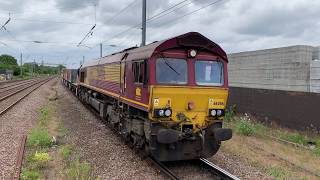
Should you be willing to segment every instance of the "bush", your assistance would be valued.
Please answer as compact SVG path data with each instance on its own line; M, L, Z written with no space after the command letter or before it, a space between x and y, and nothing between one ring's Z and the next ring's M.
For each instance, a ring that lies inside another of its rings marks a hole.
M34 128L28 136L27 141L27 146L40 147L42 148L49 147L52 145L52 141L50 136L49 135L48 131L44 129L36 128L35 130Z
M239 122L237 123L235 129L236 127L236 132L243 135L248 136L250 136L254 134L255 133L255 129L253 124L248 120L244 118L241 118Z
M22 180L36 180L40 179L40 173L37 171L33 170L29 170L23 169L20 177Z

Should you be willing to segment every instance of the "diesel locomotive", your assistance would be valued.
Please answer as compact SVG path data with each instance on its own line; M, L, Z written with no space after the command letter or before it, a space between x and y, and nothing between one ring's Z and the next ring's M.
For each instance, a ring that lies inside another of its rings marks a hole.
M63 81L69 87L77 87L72 88L80 100L93 107L106 122L111 124L122 136L136 147L144 150L151 156L160 161L170 161L185 160L212 157L218 150L222 141L229 140L232 136L232 131L223 127L223 122L228 95L227 56L223 49L218 45L197 32L191 32L165 40L152 43L142 47L133 47L83 64L77 71L77 81L71 80L73 70L66 70L63 74Z

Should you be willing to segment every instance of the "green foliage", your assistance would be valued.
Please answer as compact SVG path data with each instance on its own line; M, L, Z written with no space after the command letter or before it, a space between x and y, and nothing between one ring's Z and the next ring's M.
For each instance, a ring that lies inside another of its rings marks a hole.
M282 180L287 178L289 174L288 173L288 172L283 169L279 167L270 167L267 171L267 173L271 176L275 177L276 180Z
M320 137L317 137L315 140L315 142L316 146L320 147Z
M310 142L311 140L305 136L295 132L296 133L291 133L280 130L279 129L276 133L276 136L281 139L289 141L295 143L303 145L307 145L309 140Z
M255 133L258 135L263 136L267 135L269 131L268 126L267 128L264 124L257 122L256 121L253 125L255 130Z
M13 56L4 54L2 55L0 55L0 64L5 65L17 66L17 64L18 66L17 61Z
M35 170L31 170L23 169L20 177L22 180L36 180L40 179L40 174L39 172Z
M65 68L64 66L60 65L56 67L50 66L38 65L37 63L33 63L34 62L30 63L24 63L23 68L24 66L25 72L27 72L31 74L32 71L35 74L57 74L64 68Z
M49 154L45 152L36 152L34 155L33 160L42 164L49 162L50 158Z
M313 149L313 153L317 156L320 156L320 147L315 147L317 148Z
M39 125L44 126L42 125L46 125L46 123L47 123L49 119L51 114L51 110L50 107L46 106L42 106L39 111Z
M300 144L306 145L308 141L305 136L302 135L297 133L291 133L293 134L288 134L287 139L288 140L295 143Z
M234 106L230 106L228 110L227 108L225 114L224 120L225 118L225 121L230 122L234 120L236 114L235 109L236 109L236 105L232 105Z
M64 145L66 146L62 146L59 150L59 154L62 158L64 160L70 159L69 158L72 152L72 147L68 145Z
M66 179L79 180L84 180L93 179L90 177L90 173L91 169L89 164L85 162L80 162L79 158L76 159L76 160L71 163L69 168L67 170L67 174L68 178Z
M32 130L28 136L27 141L27 145L33 147L42 147L40 148L50 147L52 144L51 138L47 130L38 128L36 128Z
M255 127L254 126L249 120L245 118L241 118L239 122L237 123L235 128L237 133L247 136L249 136L253 135L256 131Z
M50 157L48 153L46 152L36 152L33 154L28 156L27 159L27 166L25 166L29 169L34 170L39 170L47 166L48 162L50 161Z

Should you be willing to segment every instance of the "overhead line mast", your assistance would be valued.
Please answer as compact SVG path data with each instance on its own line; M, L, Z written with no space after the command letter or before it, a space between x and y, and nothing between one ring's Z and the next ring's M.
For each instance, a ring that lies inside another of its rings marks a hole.
M146 0L142 0L142 39L141 46L145 46L146 42Z

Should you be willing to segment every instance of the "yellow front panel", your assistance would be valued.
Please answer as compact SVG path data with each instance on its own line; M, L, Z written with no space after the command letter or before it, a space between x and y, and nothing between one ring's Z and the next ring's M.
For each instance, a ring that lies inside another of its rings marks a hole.
M197 127L203 128L210 123L208 116L209 109L225 109L228 95L228 89L224 88L198 87L184 87L162 86L152 86L151 105L152 112L149 115L151 119L156 120L168 120L178 122L181 120L177 118L177 114L181 113L185 115L188 120L182 123L189 124L193 124L195 129ZM169 104L172 110L172 115L170 119L160 118L153 118L153 109L165 108ZM188 103L194 104L194 108L191 110L188 109Z

